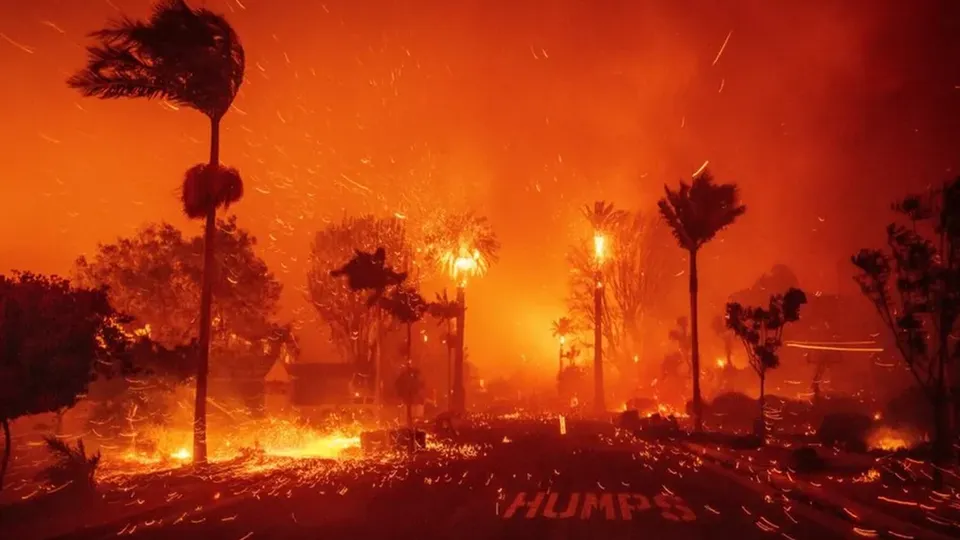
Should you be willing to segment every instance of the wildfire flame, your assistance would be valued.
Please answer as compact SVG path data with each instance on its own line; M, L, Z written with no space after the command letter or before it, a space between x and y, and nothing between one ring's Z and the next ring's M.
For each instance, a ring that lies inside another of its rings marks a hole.
M605 248L605 236L597 232L594 236L594 241L595 255L598 261L602 261L604 256Z
M465 246L461 246L458 252L449 252L443 255L442 261L452 279L464 286L468 277L478 276L484 274L486 267L486 263L478 250L471 251Z
M912 448L922 441L922 437L915 433L904 430L898 430L887 426L883 426L876 429L869 434L867 442L870 449L889 451L903 450Z

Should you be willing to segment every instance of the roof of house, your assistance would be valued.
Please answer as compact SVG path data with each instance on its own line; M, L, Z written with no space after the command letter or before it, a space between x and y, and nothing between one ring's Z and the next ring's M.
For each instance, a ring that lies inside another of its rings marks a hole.
M278 358L263 379L267 382L279 382L283 383L290 382L292 379L286 364L279 358Z
M358 371L356 367L353 363L345 362L297 362L284 365L286 369L292 378L313 379L333 379L337 378L350 379L354 377Z

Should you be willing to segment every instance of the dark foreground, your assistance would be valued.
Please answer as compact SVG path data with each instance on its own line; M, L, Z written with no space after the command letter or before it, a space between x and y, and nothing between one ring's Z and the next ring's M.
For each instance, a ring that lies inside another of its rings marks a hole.
M745 478L703 463L676 444L620 440L596 426L571 424L566 435L561 435L556 424L517 423L489 429L476 455L442 457L427 451L412 462L343 469L318 474L311 468L280 468L248 481L180 489L182 496L168 505L107 525L78 531L60 538L85 539L126 537L195 539L370 539L405 538L431 539L565 538L629 539L808 539L845 538L854 534L850 527L839 526L773 492L764 492ZM216 491L215 497L190 498L210 490Z

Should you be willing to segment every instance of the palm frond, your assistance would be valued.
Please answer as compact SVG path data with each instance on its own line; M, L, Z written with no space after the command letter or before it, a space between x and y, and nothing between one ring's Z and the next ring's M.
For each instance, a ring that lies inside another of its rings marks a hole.
M163 98L179 105L194 108L215 119L222 117L229 109L243 81L245 54L236 33L223 17L203 9L192 9L182 0L165 0L156 4L151 18L145 22L123 18L109 22L106 27L89 35L100 43L88 49L88 63L85 68L68 79L68 85L89 96L107 99L124 97Z
M227 208L242 198L243 192L243 182L237 169L220 166L211 166L207 164L199 164L190 168L185 174L181 190L181 200L185 214L192 219L199 219L205 217L210 212L218 208Z
M658 202L661 215L669 225L680 246L693 252L710 241L720 232L745 213L746 207L739 202L739 192L735 184L716 184L710 172L705 170L693 179L691 185L681 181L679 188L675 192L665 185L665 197Z

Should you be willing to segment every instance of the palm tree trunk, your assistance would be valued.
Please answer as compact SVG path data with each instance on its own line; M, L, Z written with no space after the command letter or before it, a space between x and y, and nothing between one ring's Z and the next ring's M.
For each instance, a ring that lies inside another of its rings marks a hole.
M4 437L4 450L2 460L0 463L0 490L2 490L5 476L8 466L11 453L11 447L12 443L9 422L7 418L2 418L0 421L0 426L2 426Z
M407 333L406 354L407 358L406 359L408 364L412 365L412 323L407 323Z
M690 250L689 255L690 270L689 283L691 319L691 361L693 392L693 413L696 432L703 432L702 401L700 389L700 361L698 337L698 287L697 250Z
M200 306L199 351L194 424L194 448L193 459L195 464L201 465L207 463L206 424L206 410L211 332L211 315L213 286L216 273L214 240L216 229L216 207L211 207L207 213L204 232L204 258ZM211 118L210 165L214 167L219 166L219 119Z
M448 411L452 410L452 398L453 380L452 376L453 354L453 348L454 344L449 340L453 339L453 330L452 319L447 319L447 341L446 345L447 351L447 382L446 397L447 409Z
M465 341L464 337L465 323L465 289L462 285L457 288L457 301L460 309L457 319L457 346L456 353L453 364L453 378L452 405L451 409L453 412L463 414L466 408L464 374L464 353Z
M563 368L563 345L561 345L559 349L558 368L558 378L562 372Z
M595 274L594 307L595 324L594 347L594 406L597 414L603 415L606 411L604 396L603 370L602 359L602 316L604 287L602 274L598 268Z

